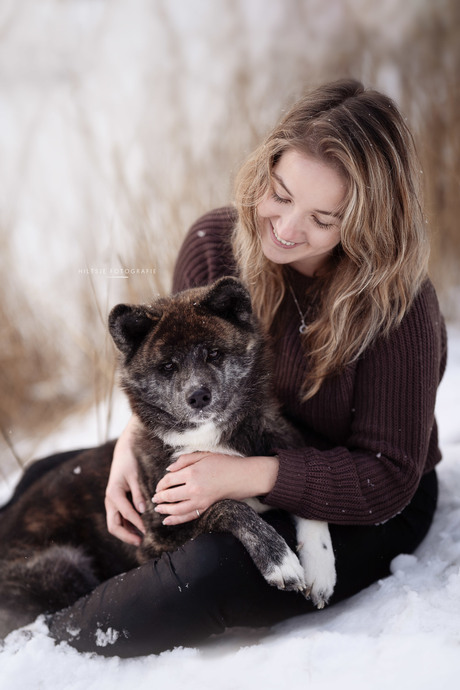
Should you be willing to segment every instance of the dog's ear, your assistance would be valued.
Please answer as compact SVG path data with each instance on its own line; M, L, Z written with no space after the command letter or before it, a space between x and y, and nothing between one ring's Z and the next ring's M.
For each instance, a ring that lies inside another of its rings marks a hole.
M123 304L119 304L111 310L108 320L109 331L118 349L127 356L132 355L142 343L152 329L158 322L161 317L161 313L156 313L149 309L139 306Z
M251 325L252 307L249 292L240 281L232 277L224 277L212 284L199 304L209 312L230 322L235 323L241 326L247 326Z

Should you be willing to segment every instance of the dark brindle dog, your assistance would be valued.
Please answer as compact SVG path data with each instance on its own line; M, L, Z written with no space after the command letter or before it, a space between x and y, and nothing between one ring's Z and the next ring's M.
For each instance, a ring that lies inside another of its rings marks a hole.
M269 353L251 308L248 292L237 279L224 278L209 287L192 289L148 306L117 305L109 316L109 330L121 355L121 383L141 424L135 440L135 453L140 465L140 480L144 494L151 497L171 461L181 453L202 450L244 455L272 455L276 448L296 447L302 441L282 417L271 390ZM150 502L143 518L147 533L139 549L123 543L106 532L104 497L114 445L113 441L97 448L71 455L44 473L35 473L32 465L9 504L0 511L0 635L33 620L39 614L67 607L103 580L175 548L205 531L229 531L241 541L267 582L280 588L307 592L318 607L322 607L332 593L335 582L334 559L327 524L296 518L300 562L279 534L261 518L247 502L224 500L215 504L194 521L172 527L162 526L162 519ZM251 502L256 510L265 508L257 501Z

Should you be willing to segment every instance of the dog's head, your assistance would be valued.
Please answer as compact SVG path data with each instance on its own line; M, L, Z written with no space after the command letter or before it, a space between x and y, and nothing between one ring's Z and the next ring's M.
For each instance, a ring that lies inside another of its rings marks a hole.
M246 405L255 391L256 383L254 373L255 362L263 355L262 337L256 319L253 315L249 293L239 280L228 277L219 280L209 287L190 289L169 298L161 298L149 306L118 304L109 314L109 330L121 356L121 381L133 409L146 425L159 433L173 429L180 432L197 427L206 422L212 422L216 425L227 424L232 417L241 413L242 406ZM259 370L257 378L260 382L261 375Z

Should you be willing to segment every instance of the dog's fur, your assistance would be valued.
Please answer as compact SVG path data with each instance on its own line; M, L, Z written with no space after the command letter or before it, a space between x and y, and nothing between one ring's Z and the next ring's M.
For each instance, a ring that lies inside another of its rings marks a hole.
M283 418L271 391L269 353L252 311L248 292L238 280L225 277L209 287L188 290L148 306L117 305L109 315L109 330L120 353L121 384L140 423L134 447L140 468L140 480L144 495L151 496L169 464L181 453L202 450L231 453L244 456L273 454L276 448L294 448L302 440ZM142 518L147 532L139 549L123 543L106 532L104 496L114 445L113 441L95 449L73 454L36 479L31 468L11 501L0 511L0 636L34 619L38 614L62 609L93 589L101 581L177 547L204 531L229 531L242 541L266 581L280 588L305 592L319 608L327 602L335 585L334 559L327 524L296 518L300 562L281 537L247 502L224 500L213 505L197 519L182 525L166 527L150 502ZM265 506L255 500L251 503L260 513Z

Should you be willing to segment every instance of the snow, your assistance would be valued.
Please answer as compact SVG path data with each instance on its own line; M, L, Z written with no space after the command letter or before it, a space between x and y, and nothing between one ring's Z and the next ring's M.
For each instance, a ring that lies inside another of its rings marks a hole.
M449 365L439 392L437 410L443 459L439 467L440 493L439 507L430 534L414 555L400 555L393 562L391 576L335 607L296 618L268 629L258 630L234 630L206 642L198 649L179 648L157 655L125 660L78 653L64 643L57 645L47 636L46 627L40 619L24 629L10 633L0 651L0 690L22 687L28 690L108 690L131 687L141 690L164 684L169 688L243 690L255 687L323 690L339 686L340 690L381 689L427 690L457 688L460 669L460 432L457 413L460 408L460 327L449 326ZM85 423L68 422L56 439L57 446L69 448L95 433L94 410ZM110 644L118 632L110 629L99 633L101 645ZM121 423L126 410L122 401L114 423ZM1 486L0 496L5 497L10 487Z
M237 120L234 110L226 121L223 112L231 106L229 75L238 74L240 49L232 39L235 29L222 9L230 3L175 0L152 4L150 0L34 1L1 0L0 15L3 30L0 51L1 123L0 197L2 221L11 226L9 250L14 259L7 272L34 297L36 309L54 309L56 288L75 316L84 267L119 265L113 257L126 254L131 238L128 221L122 222L126 200L117 183L115 160L122 160L132 196L151 165L153 179L165 180L158 193L181 187L180 180L189 174L180 160L190 141L192 160L198 159L200 173L208 164L204 153L211 150L215 123ZM54 645L41 621L10 634L0 650L0 690L79 690L158 687L195 689L243 690L255 687L324 690L450 689L459 686L460 667L460 328L451 324L448 368L440 389L437 410L444 459L439 467L440 502L430 535L414 555L402 555L393 561L393 575L340 605L263 630L234 630L195 649L176 649L159 655L127 660L78 653L66 644ZM305 64L295 54L308 48L315 57L310 69L313 75L337 40L329 13L321 13L319 1L307 27L293 28L282 14L287 0L239 2L245 11L236 30L245 37L244 26L256 23L257 34L247 30L246 58L259 77L249 85L263 93L276 65L266 60L265 46L276 38L282 75L271 110L263 99L266 123L270 122L285 95L298 87L286 74ZM103 403L82 419L69 419L53 436L36 447L30 439L17 445L20 457L28 457L100 443L105 432L108 411ZM379 41L397 36L396 28L426 3L386 0L374 14L365 11L368 2L357 0L354 14L363 23L372 21ZM117 433L128 418L127 402L118 395L112 415L109 436ZM205 211L221 199L206 178L197 189ZM0 503L8 498L18 475L0 476ZM246 147L246 139L236 126L228 135L235 152ZM100 630L100 645L110 644L118 631ZM340 22L349 4L329 1ZM193 91L183 122L179 117L180 107ZM176 27L187 34L187 41L174 43ZM161 227L162 207L156 199L155 224ZM169 18L166 31L159 12L163 6ZM384 76L394 79L390 60ZM280 60L290 43L289 62Z

